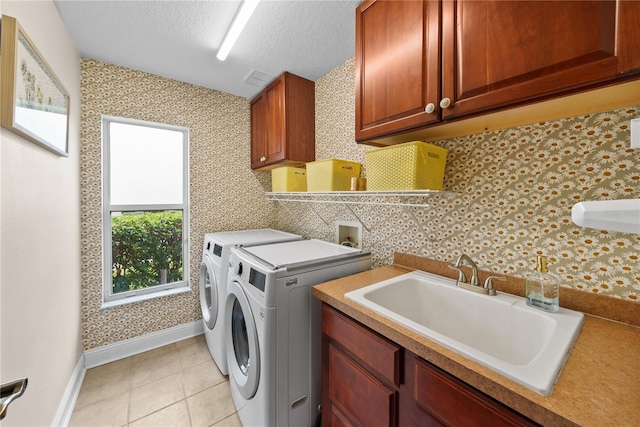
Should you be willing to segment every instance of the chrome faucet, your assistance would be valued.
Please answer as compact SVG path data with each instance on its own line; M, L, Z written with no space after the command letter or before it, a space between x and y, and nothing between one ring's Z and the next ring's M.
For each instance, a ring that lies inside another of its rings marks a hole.
M458 279L456 283L458 287L476 292L483 293L495 297L496 293L493 283L493 279L497 280L506 281L506 277L490 276L484 281L484 286L479 285L478 270L477 266L469 256L465 254L459 256L454 265L447 266L458 271ZM462 262L466 260L472 270L472 275L470 281L467 283L467 278L462 269Z

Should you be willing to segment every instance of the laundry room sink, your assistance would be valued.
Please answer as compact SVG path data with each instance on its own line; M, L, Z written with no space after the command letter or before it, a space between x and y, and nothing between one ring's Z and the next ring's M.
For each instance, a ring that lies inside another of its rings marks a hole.
M457 287L455 280L423 272L415 271L346 293L345 297L415 332L487 367L542 395L549 395L574 342L580 331L584 317L582 313L562 308L554 313L549 313L527 306L524 298L500 292L493 296L473 292Z

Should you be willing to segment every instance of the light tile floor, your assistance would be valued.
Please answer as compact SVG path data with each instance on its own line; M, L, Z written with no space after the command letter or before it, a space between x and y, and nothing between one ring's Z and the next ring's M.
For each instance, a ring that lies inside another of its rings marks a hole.
M215 364L207 348L203 334L183 341L87 370L70 422L70 426L132 427L153 426L241 427L230 392L228 378L222 375Z

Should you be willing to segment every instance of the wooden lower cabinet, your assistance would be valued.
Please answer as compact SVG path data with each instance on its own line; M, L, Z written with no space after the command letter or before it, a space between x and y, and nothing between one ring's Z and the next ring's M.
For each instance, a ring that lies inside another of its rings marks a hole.
M323 391L322 400L323 426L397 426L401 360L401 348L388 340L327 305L323 303L322 314L322 327L323 331L322 354L323 368L322 375Z
M323 339L322 404L322 423L323 427L356 426L418 426L422 427L437 426L465 427L482 426L537 426L537 424L366 327L328 305L323 303L322 316Z
M413 371L411 376L414 380L413 395L413 401L416 412L417 425L437 425L475 427L490 426L495 427L518 426L535 426L536 424L519 414L431 364L414 355L408 355L405 365L413 364ZM436 419L439 424L432 424Z
M356 361L334 346L330 344L328 348L329 356L329 366L331 366L331 375L328 386L328 396L331 403L332 418L334 415L342 421L338 424L367 426L382 425L395 426L398 395L397 391L387 386L364 368ZM348 421L353 419L353 423Z

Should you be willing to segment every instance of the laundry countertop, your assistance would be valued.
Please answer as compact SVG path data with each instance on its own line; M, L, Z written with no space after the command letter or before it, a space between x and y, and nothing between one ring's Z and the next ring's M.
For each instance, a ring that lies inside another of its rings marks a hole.
M547 426L579 425L584 426L640 426L640 328L587 314L582 328L551 395L547 396L540 395L489 369L432 341L344 297L347 292L409 272L414 268L394 264L317 285L312 290L314 296L384 336L534 421Z

